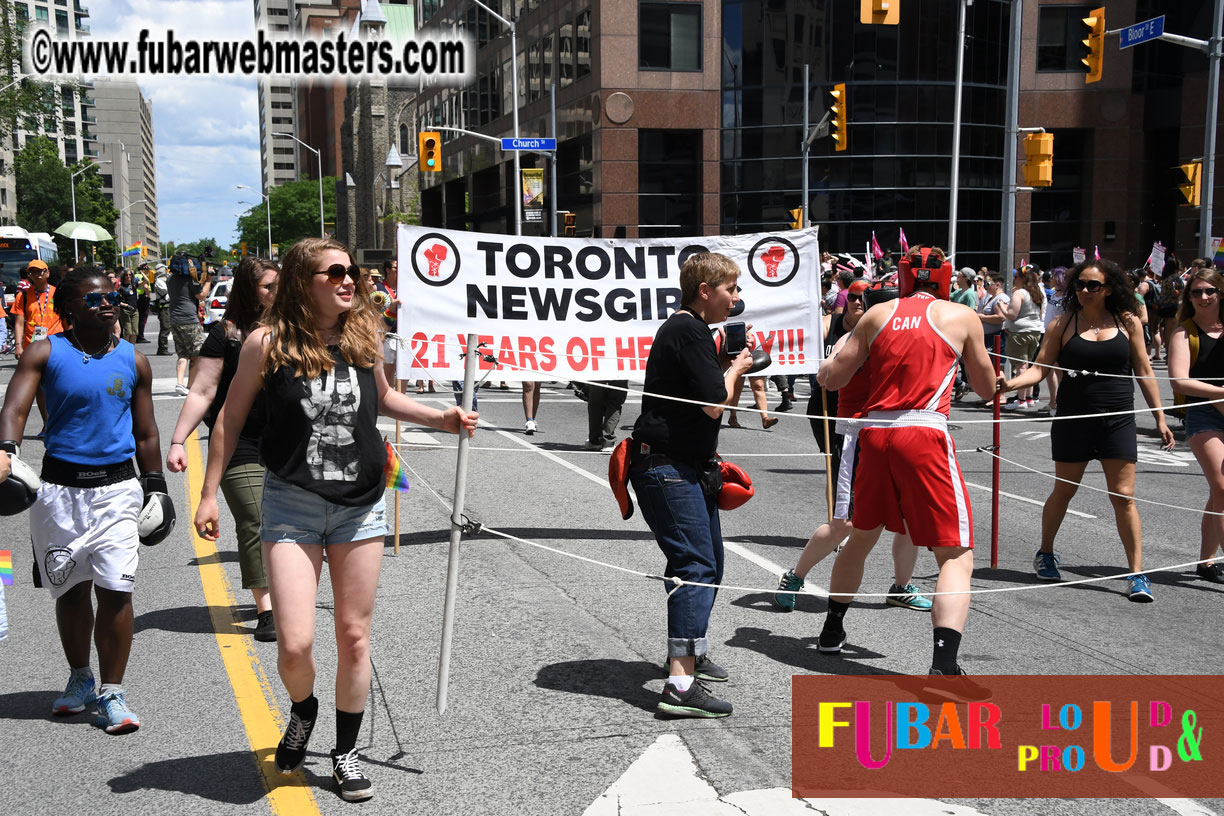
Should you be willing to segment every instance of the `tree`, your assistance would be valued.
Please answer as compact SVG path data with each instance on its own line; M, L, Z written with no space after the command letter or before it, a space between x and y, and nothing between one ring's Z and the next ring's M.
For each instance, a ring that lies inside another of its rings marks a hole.
M317 236L319 232L319 212L318 181L303 180L284 184L270 190L272 243L277 244L281 258L292 244L305 237ZM265 202L261 201L237 219L238 241L247 243L248 251L253 253L260 247L267 253L268 229L265 211ZM334 223L336 218L335 181L334 177L325 177L323 181L324 203L324 221Z
M18 122L29 119L40 119L47 116L54 117L54 85L27 79L0 93L0 139L7 137L15 129ZM10 69L0 74L0 86L7 85L20 72L21 60L22 38L27 22L17 16L17 4L10 0L0 0L0 66ZM23 2L20 7L24 13L27 7Z
M92 222L107 229L114 237L111 241L101 242L93 245L98 262L109 267L117 265L121 249L117 248L119 237L116 231L120 213L102 192L102 178L97 166L88 161L75 163L69 170L74 174L83 167L89 167L76 178L75 187L77 216L76 220Z
M72 220L72 174L84 167L89 167L78 176L75 184L78 221L88 221L98 224L113 234L119 213L101 192L102 180L96 165L80 163L66 168L60 159L56 142L46 137L30 137L14 157L17 197L17 221L26 231L51 233L65 222ZM109 265L115 263L116 253L114 240L95 245L98 261ZM72 258L73 241L55 234L55 239L62 258Z

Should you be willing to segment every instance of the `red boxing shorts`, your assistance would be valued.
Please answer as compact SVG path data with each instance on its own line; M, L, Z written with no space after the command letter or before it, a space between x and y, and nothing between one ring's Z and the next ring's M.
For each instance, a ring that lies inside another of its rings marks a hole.
M883 524L891 533L908 532L914 544L925 547L973 547L973 524L970 503L952 439L944 428L930 426L904 426L891 428L871 427L860 429L858 458L854 484L853 527L869 531Z

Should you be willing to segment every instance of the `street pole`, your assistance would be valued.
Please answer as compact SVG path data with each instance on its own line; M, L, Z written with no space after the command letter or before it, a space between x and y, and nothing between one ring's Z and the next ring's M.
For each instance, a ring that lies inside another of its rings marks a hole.
M513 88L512 123L513 136L516 140L520 136L519 127L518 72L516 29L515 22L503 16L479 0L473 0L474 4L485 10L489 14L504 24L509 29L511 49L511 79ZM522 235L522 187L520 165L520 151L516 150L513 153L513 193L512 198L514 209L515 235Z
M1022 0L1011 0L1011 33L1008 58L1009 58L1004 151L1002 214L1001 221L1001 253L999 271L1003 276L1006 288L1010 293L1012 276L1004 272L1012 266L1015 250L1016 188L1017 141L1019 133L1018 116L1019 77L1022 18Z
M270 222L270 195L265 195L265 207L267 222L267 230L268 250L267 259L272 261L272 236Z
M810 85L810 67L806 62L803 68L803 101L802 108L803 112L802 159L802 177L801 227L806 229L809 225L809 158L810 140L809 107Z
M324 208L321 164L321 150L316 150L319 196L320 228L320 238L325 238ZM271 250L270 237L269 235L269 255Z
M1210 259L1215 169L1214 165L1217 133L1217 118L1222 40L1224 36L1224 0L1215 0L1213 32L1209 45L1209 72L1206 127L1203 166L1200 194L1199 257Z
M77 221L77 213L75 199L75 180L76 174L73 174L70 178L71 195L72 205L72 218L74 225ZM73 262L74 267L79 260L79 254L78 241L74 236L73 241L73 249L74 251Z
M954 113L949 220L947 254L949 261L955 263L959 189L959 173L962 123L962 103L966 32L966 7L972 5L973 0L958 0L958 28L956 78L954 101ZM1017 41L1013 41L1014 47Z
M557 198L558 194L556 168L557 158L557 152L555 149L550 156L550 183L551 187L550 206L550 237L557 237ZM558 137L555 98L556 84L550 84L550 114L552 135L554 139Z

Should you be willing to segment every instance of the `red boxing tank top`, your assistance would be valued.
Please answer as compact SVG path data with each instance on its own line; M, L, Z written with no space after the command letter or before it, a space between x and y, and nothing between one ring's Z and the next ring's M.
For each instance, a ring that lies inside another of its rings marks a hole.
M868 373L870 388L864 407L865 412L917 410L936 411L948 417L954 380L960 356L944 335L930 323L929 309L936 299L929 294L921 292L899 300L895 311L871 342L868 359L864 368Z
M842 418L858 418L864 415L863 408L870 391L871 381L868 371L868 365L866 362L853 376L849 382L838 391L837 417Z

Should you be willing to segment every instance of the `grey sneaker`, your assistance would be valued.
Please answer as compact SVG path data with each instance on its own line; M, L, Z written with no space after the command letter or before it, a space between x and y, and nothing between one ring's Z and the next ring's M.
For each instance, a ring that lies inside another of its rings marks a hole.
M140 728L140 721L136 714L127 706L124 691L116 690L107 693L98 698L98 714L95 720L95 724L103 729L109 734L115 735L133 732Z
M729 677L728 672L722 667L712 661L707 654L697 657L695 664L695 675L697 679L709 682L726 682ZM670 659L665 659L662 668L665 673L670 672Z
M772 595L772 601L775 607L783 611L790 612L795 608L797 600L796 592L801 591L804 586L804 579L797 576L793 570L787 570L781 577L778 584L779 592Z
M677 717L704 718L722 718L730 715L733 710L732 704L712 696L701 680L695 680L687 691L681 692L670 682L666 683L656 708L658 713Z
M63 695L54 700L52 710L53 715L63 716L80 713L97 700L95 678L90 669L87 667L72 671Z

